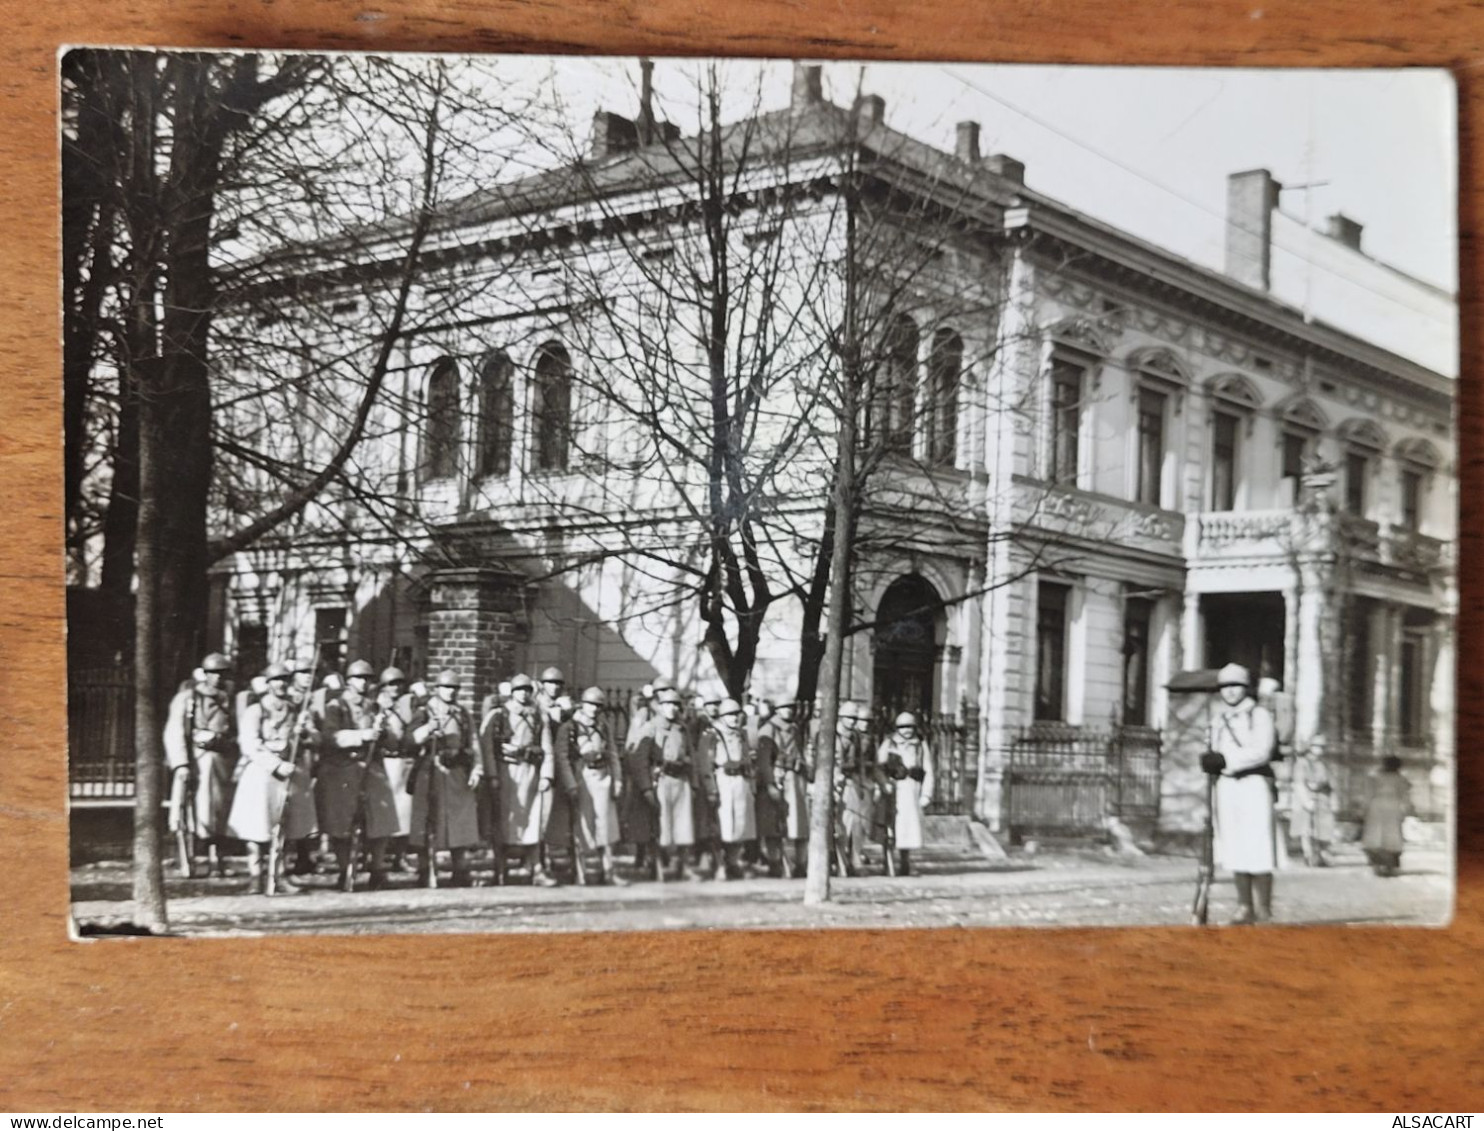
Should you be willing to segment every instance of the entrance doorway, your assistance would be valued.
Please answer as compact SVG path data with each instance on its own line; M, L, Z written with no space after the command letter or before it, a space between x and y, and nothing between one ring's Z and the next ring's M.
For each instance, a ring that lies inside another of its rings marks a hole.
M1278 593L1205 594L1200 600L1205 642L1204 667L1219 667L1232 662L1246 666L1254 681L1266 677L1274 678L1286 688L1284 668L1285 611L1283 597Z
M893 715L902 711L911 711L924 718L932 717L936 701L935 674L942 632L947 626L941 598L934 587L919 574L910 574L897 579L885 592L877 609L874 637L873 686L874 707L879 715Z

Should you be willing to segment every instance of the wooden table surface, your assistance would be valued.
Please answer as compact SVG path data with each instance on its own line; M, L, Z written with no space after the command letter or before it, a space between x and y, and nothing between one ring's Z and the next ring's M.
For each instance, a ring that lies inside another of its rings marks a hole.
M0 1110L689 1108L1200 1109L1477 1110L1484 1095L1484 857L1480 857L1481 763L1471 740L1480 724L1478 580L1480 453L1479 225L1484 166L1475 138L1484 120L1484 9L1436 2L1030 2L770 0L710 5L687 0L403 4L375 8L328 2L0 0L6 66L0 73L0 486L6 514L0 550L0 974ZM1131 64L1451 67L1460 85L1465 376L1461 387L1464 574L1460 659L1461 847L1457 918L1449 930L1350 929L969 931L69 942L66 937L67 866L55 55L61 43L471 51L583 51Z

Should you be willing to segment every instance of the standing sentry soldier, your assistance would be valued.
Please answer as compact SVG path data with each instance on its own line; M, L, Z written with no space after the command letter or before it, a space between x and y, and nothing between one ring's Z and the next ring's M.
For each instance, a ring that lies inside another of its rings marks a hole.
M619 843L620 827L617 803L624 790L622 765L614 742L599 714L606 701L602 688L591 687L584 691L573 717L562 726L555 739L556 762L572 824L570 841L574 855L598 850L601 864L600 882L625 887L628 883L616 874L613 845ZM574 859L574 874L582 876L581 859Z
M415 712L407 732L408 744L419 752L419 760L413 775L412 843L421 849L419 882L430 886L436 878L437 853L446 849L451 853L453 886L472 886L468 849L479 845L476 792L483 773L479 757L475 727L467 712L457 701L460 679L452 670L444 669L436 678L433 698Z
M232 709L224 683L230 664L224 655L212 652L203 659L198 674L179 689L170 704L163 738L167 764L171 772L170 826L173 831L185 825L197 841L206 843L210 870L224 875L219 845L227 833L237 755ZM188 790L194 777L194 791Z
M663 866L659 860L657 840L658 803L653 772L640 748L658 717L658 696L673 688L667 679L659 678L636 694L624 745L625 780L629 785L620 804L620 816L623 840L635 847L634 866L641 873L652 867L656 879L663 879Z
M891 844L883 847L887 853L894 846L899 855L898 875L912 875L910 852L923 848L923 815L925 807L931 803L934 788L932 751L928 743L921 735L916 715L903 711L895 719L894 731L880 745L877 756L878 766L885 779L884 788L893 792Z
M285 666L275 662L264 673L269 689L266 695L246 708L240 738L243 762L228 821L229 834L247 843L250 892L261 895L267 890L264 855L280 830L293 775L293 743L297 709L289 693L290 674ZM275 890L291 892L297 889L284 878L275 877Z
M1230 923L1237 925L1270 920L1273 874L1276 864L1275 787L1271 762L1276 749L1276 727L1271 713L1252 699L1250 674L1244 666L1230 662L1218 672L1220 704L1211 723L1207 753L1202 756L1202 768L1207 774L1217 775L1214 812L1214 856L1216 864L1232 871L1240 908Z
M494 783L494 824L492 839L494 854L494 882L499 885L506 883L507 854L511 848L524 858L533 886L548 887L557 886L540 859L542 824L555 773L551 730L534 698L535 686L530 677L520 673L509 682L509 698L494 705L481 723L480 746L487 777Z

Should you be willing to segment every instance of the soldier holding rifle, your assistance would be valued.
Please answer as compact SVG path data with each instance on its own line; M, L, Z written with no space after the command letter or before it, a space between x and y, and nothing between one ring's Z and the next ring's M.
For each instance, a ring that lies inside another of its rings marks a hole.
M347 670L345 690L326 703L323 724L322 750L316 785L320 830L331 839L337 861L340 890L353 891L361 837L369 841L372 853L371 882L374 889L385 886L385 841L396 832L395 812L382 754L388 734L390 713L368 691L374 670L365 660L354 661Z
M273 663L264 673L268 686L267 694L245 708L241 737L243 763L228 822L229 834L247 842L250 892L261 895L269 891L264 849L279 835L294 771L294 738L297 710L289 694L289 673L283 664ZM294 891L296 887L281 876L274 875L273 891ZM268 868L279 866L270 850Z
M494 883L504 885L510 848L523 857L534 886L557 886L540 859L544 802L553 787L555 768L551 732L535 699L535 683L530 677L519 673L510 682L508 699L495 702L481 723L480 744L485 773L493 785L493 821Z
M656 820L655 872L660 879L665 865L661 853L668 851L673 856L676 879L686 875L695 876L690 867L690 855L695 842L694 799L701 792L696 762L687 727L681 717L682 697L672 686L656 693L656 715L649 723L635 751L637 764L643 768L644 780L652 783Z
M479 759L476 730L468 712L456 701L460 684L457 674L445 668L437 677L433 698L413 714L408 731L409 744L419 752L419 761L413 775L412 842L422 850L418 878L425 886L437 887L437 853L446 848L452 855L453 886L472 886L468 849L480 843L477 813L477 790L484 773Z
M757 770L756 758L743 730L742 708L736 700L728 698L719 701L715 729L701 739L698 756L701 765L702 781L714 810L716 836L718 843L715 877L718 881L741 876L741 853L743 844L757 837L755 789Z
M1202 769L1214 778L1214 862L1232 871L1240 908L1231 923L1236 925L1267 921L1271 918L1272 883L1276 860L1276 831L1274 811L1274 773L1271 764L1276 748L1276 730L1272 714L1251 697L1251 676L1246 668L1233 662L1221 668L1218 677L1220 703L1210 725L1207 753L1202 756Z
M274 846L282 851L293 845L296 858L290 870L296 875L314 874L316 868L313 852L318 836L318 818L312 782L319 742L320 717L314 708L314 688L315 660L307 653L293 662L289 696L295 705L296 719L292 752L294 770L281 824L281 834Z
M843 852L846 875L858 875L862 868L862 850L874 827L879 778L878 768L869 746L869 717L863 704L848 700L840 708L840 724L836 758L837 820L836 824L837 852Z
M180 865L184 875L193 875L195 842L204 842L208 847L209 867L221 874L220 841L224 836L231 803L236 752L231 705L223 683L230 664L219 652L206 655L197 674L172 698L163 737L168 767L171 771L170 826L180 847Z
M600 881L611 885L624 886L628 883L616 874L613 847L621 837L617 802L624 788L623 772L617 748L599 712L606 702L602 688L591 687L584 691L574 716L558 730L555 739L557 773L565 794L569 836L577 882L584 881L583 853L596 850L600 856Z

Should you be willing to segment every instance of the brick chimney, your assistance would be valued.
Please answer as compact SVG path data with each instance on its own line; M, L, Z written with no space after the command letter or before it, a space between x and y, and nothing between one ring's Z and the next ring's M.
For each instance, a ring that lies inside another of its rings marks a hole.
M1363 225L1339 212L1327 218L1326 234L1331 238L1356 251L1360 251Z
M868 129L882 124L884 120L885 106L885 99L878 95L861 95L856 102L856 110L859 124L861 129Z
M1231 174L1228 179L1227 214L1225 251L1225 273L1237 281L1262 290L1269 290L1271 277L1272 214L1278 203L1281 186L1265 168Z
M638 144L638 128L634 122L616 113L601 110L594 114L589 156L596 161L626 151L633 150Z
M956 129L956 155L959 160L972 164L977 163L980 159L980 124L975 121L958 122Z
M983 160L984 167L999 176L1012 182L1023 185L1025 177L1025 166L1023 162L1004 154L993 154Z
M797 112L822 102L821 66L795 61L793 65L791 108Z

